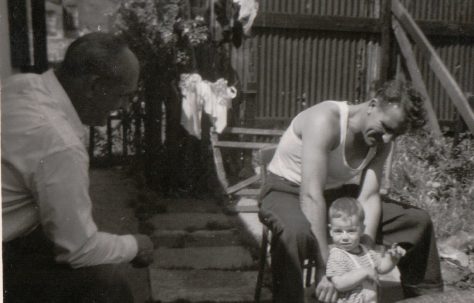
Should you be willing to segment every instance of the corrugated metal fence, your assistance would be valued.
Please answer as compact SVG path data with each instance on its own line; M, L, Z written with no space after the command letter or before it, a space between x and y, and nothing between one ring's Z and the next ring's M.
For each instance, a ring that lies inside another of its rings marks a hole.
M363 101L368 97L375 80L379 78L380 66L380 35L378 28L383 0L261 0L259 14L253 30L253 37L246 40L241 48L233 50L232 61L240 76L247 108L245 118L250 126L285 126L290 119L304 108L328 99L338 100ZM449 69L465 92L474 92L474 41L472 37L464 39L463 35L438 38L431 34L430 40ZM442 21L454 23L474 23L474 0L406 0L402 2L416 20L433 21ZM456 118L454 107L423 59L419 51L415 49L422 72L439 120L452 120ZM341 20L341 24L332 28L325 28L324 17L329 17L334 21L335 17L349 17L353 28L345 22L347 18Z

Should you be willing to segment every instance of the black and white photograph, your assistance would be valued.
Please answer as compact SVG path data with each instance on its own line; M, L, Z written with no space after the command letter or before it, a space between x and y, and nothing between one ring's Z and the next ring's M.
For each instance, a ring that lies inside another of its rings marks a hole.
M0 302L16 303L474 303L474 0L0 0L0 71L2 244Z

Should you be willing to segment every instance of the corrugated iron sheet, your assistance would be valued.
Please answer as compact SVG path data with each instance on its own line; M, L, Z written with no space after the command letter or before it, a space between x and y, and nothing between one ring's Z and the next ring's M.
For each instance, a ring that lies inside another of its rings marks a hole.
M444 44L435 43L434 47L441 59L464 92L473 94L474 90L474 43L469 44L463 43ZM421 51L415 46L415 51L418 63L434 107L437 116L439 120L451 121L457 119L456 111L455 107L443 87L434 74L429 66L427 59L423 56Z
M474 22L474 1L470 0L399 0L416 20L433 21L442 21L455 22L470 23Z
M274 13L308 14L312 15L331 16L369 17L373 18L378 17L379 7L379 0L262 0L260 3L261 12Z
M347 33L260 28L254 31L254 36L246 41L241 48L233 51L232 61L240 76L244 93L252 94L256 109L253 118L261 120L287 121L306 107L328 99L345 100L365 99L379 71L380 51L378 47L378 36L364 33ZM260 13L278 13L307 14L327 16L378 17L380 9L380 0L260 0ZM474 92L474 43L460 38L436 41L436 37L430 37L438 53L461 87L464 92ZM401 0L417 20L459 22L474 23L474 0ZM456 120L456 112L452 103L419 51L415 48L417 58L436 112L439 120Z
M375 45L370 45L366 35L320 33L316 36L311 32L276 30L269 30L261 33L254 38L252 42L257 49L256 69L258 110L255 119L289 119L305 108L325 100L356 100L366 90L367 74L370 67L367 63L378 55L374 52Z

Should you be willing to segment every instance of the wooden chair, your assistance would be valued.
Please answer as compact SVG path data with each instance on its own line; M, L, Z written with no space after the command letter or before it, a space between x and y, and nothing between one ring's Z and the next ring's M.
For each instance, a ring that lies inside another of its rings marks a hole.
M267 261L267 256L269 248L269 240L271 237L271 232L266 225L263 225L262 230L262 239L260 245L259 257L258 272L257 280L254 297L254 302L259 303L265 273L265 268ZM266 181L267 171L267 167L274 155L277 146L269 146L261 149L257 152L256 159L260 169L261 187L261 191ZM310 259L304 266L306 270L306 276L305 283L306 287L310 286L312 277L312 269L315 265L315 260ZM259 199L259 207L261 203Z
M220 149L247 150L259 150L276 146L276 142L284 132L284 130L272 129L263 129L234 127L227 127L222 134L228 138L223 140L219 134L212 128L210 135L213 152L214 163L216 167L217 176L220 183L226 194L233 195L245 192L249 192L248 187L253 184L261 180L261 174L256 174L238 182L235 184L230 185L224 166L224 160ZM254 193L250 191L254 194L258 194L258 190Z
M263 281L265 270L265 266L267 262L267 256L270 232L267 226L263 224L262 231L262 239L260 245L259 260L257 282L254 297L254 302L259 303L260 301L261 290L263 286ZM261 184L261 191L266 181L267 171L267 167L271 160L275 152L276 147L269 147L258 150L256 157L256 160L260 168ZM259 207L261 203L259 199Z

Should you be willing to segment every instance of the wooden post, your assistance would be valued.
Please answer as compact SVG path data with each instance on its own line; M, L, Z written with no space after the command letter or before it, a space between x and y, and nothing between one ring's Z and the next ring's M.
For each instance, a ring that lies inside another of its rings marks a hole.
M394 33L406 62L406 65L410 75L410 77L415 87L423 96L425 109L428 117L428 121L430 125L430 129L433 135L438 138L442 135L440 127L435 113L432 104L430 97L428 93L417 64L416 59L407 36L400 25L397 20L393 20L393 27Z
M437 77L466 123L471 133L474 133L474 111L469 105L467 100L463 92L432 46L416 23L400 2L397 0L392 0L392 11L395 16L403 27L410 35L422 51L424 56L427 58L429 65Z

